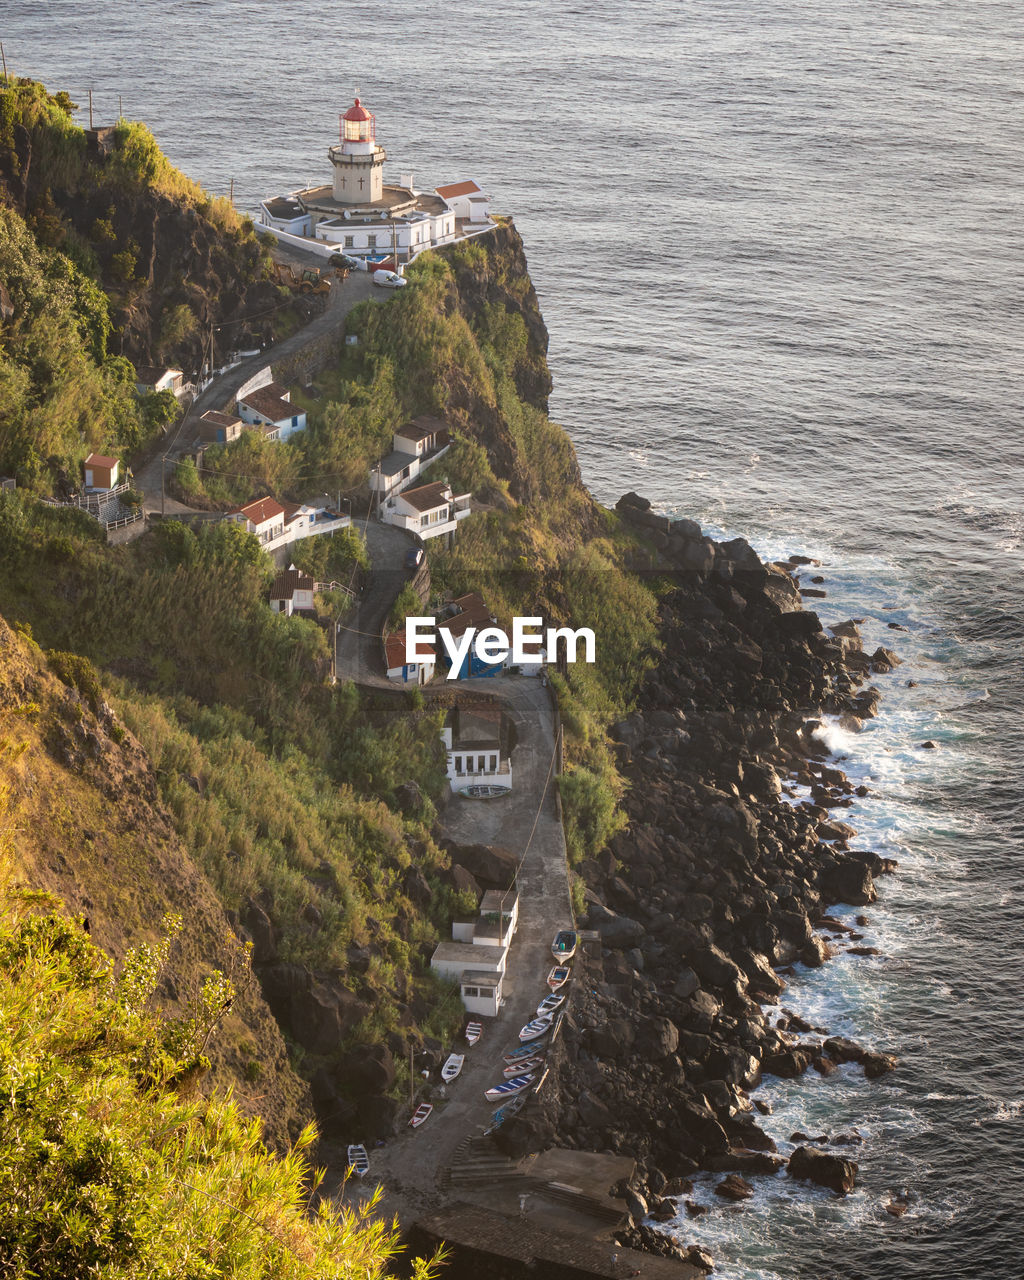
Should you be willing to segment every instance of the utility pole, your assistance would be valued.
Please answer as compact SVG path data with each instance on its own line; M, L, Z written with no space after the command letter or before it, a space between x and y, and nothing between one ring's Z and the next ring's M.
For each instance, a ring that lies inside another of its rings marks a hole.
M118 119L120 123L123 119L122 95L118 94Z
M161 456L161 518L165 513L165 480L167 453Z
M91 87L88 91L89 97L89 127L91 131L94 127L93 116L93 93Z
M229 201L234 208L234 180L232 177L230 180L230 184Z
M410 1109L412 1109L414 1102L413 1073L413 1048L410 1044L409 1051L409 1071L410 1093L410 1097L409 1101Z
M2 61L3 71L3 75L6 83L8 80L8 73L5 55L2 41L0 41L0 61Z

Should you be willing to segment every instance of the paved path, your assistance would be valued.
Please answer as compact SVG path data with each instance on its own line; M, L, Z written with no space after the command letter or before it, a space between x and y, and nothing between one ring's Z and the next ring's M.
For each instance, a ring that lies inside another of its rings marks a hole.
M460 842L504 845L522 858L519 874L520 914L518 930L510 950L504 988L504 1005L497 1019L484 1019L485 1033L481 1041L467 1051L463 1073L448 1089L448 1100L435 1100L435 1112L420 1130L404 1130L384 1147L371 1150L371 1181L380 1180L386 1192L382 1212L410 1221L426 1208L450 1198L442 1191L450 1168L467 1139L480 1135L494 1112L483 1091L502 1079L503 1053L518 1044L518 1033L548 990L545 979L553 963L549 946L557 930L571 925L571 906L564 836L555 800L555 720L547 690L533 677L502 677L459 682L460 691L483 691L501 696L516 725L517 744L512 755L514 786L511 796L486 802L453 798L443 819L449 837ZM472 1198L474 1189L460 1185L459 1198Z
M357 605L343 621L339 629L336 656L336 669L340 680L353 680L356 684L385 687L393 691L402 687L387 679L380 638L382 625L402 587L414 577L416 570L403 567L407 552L417 544L409 535L395 527L370 518L354 522L365 538L371 562L370 578Z
M175 457L197 435L196 420L209 409L233 411L238 388L267 365L294 355L325 334L341 329L351 309L367 299L385 301L391 294L373 286L371 272L351 272L344 281L334 278L326 309L288 338L271 346L218 377L195 398L162 452L140 465L135 474L135 484L144 494L144 509L148 512L163 512L168 515L190 513L194 509L166 496L161 503L161 478L165 457L169 473ZM323 259L311 256L308 265L323 266ZM302 255L292 251L288 260L298 262Z

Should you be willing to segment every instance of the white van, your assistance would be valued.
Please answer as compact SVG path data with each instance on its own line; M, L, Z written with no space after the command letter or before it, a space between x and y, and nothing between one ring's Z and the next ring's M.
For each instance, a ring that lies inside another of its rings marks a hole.
M393 271L387 270L375 270L373 274L373 283L377 286L389 288L398 288L406 286L408 282L405 278Z

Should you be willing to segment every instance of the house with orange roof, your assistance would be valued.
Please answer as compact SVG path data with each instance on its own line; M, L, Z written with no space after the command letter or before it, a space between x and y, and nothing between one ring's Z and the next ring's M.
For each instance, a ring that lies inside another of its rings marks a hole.
M432 649L421 645L419 651L430 656L419 662L408 662L404 630L387 634L384 638L384 660L388 679L408 685L424 685L434 678L436 655Z

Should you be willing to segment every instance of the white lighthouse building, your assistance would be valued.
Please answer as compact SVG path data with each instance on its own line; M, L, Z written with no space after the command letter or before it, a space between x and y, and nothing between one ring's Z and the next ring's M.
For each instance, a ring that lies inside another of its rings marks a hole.
M339 117L339 142L329 147L328 157L333 169L332 183L263 200L259 220L261 227L287 243L301 244L328 253L337 250L368 264L390 257L402 266L424 250L478 234L496 225L490 218L489 199L473 181L461 181L426 192L415 189L412 174L404 174L398 184L385 183L383 173L388 152L377 142L375 117L357 96L352 106Z
M352 107L339 117L340 144L329 147L329 158L334 167L333 198L342 205L360 205L379 203L383 197L383 166L387 157L385 149L375 142L375 117L362 105L357 95Z

